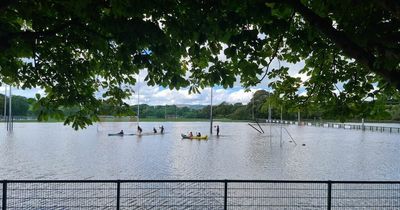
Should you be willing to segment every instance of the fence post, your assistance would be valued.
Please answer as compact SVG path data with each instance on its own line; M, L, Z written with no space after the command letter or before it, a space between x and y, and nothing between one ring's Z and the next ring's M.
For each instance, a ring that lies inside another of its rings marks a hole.
M227 180L224 180L224 210L227 210L227 184L228 184Z
M327 184L328 184L328 188L327 203L327 210L331 210L331 199L333 198L331 198L332 182L329 180Z
M120 208L120 180L117 180L117 200L116 209L119 210Z
M4 180L3 183L2 189L3 187L2 196L2 210L6 210L7 206L7 181Z

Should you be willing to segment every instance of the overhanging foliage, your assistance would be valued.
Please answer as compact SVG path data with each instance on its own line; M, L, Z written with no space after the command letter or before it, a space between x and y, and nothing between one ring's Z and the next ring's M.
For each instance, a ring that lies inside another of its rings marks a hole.
M360 1L283 0L207 1L186 1L76 0L66 1L44 0L2 0L0 6L0 81L24 88L39 87L45 89L47 95L38 99L44 115L55 113L60 116L59 107L77 107L79 111L67 118L65 123L71 123L75 128L84 127L97 119L99 100L93 95L100 89L106 90L104 96L117 105L123 105L123 99L129 97L131 91L123 86L136 84L135 75L142 69L147 69L148 74L145 79L148 84L174 88L189 87L195 92L201 87L216 85L231 87L238 76L245 88L258 84L263 76L274 80L269 85L289 100L308 101L321 101L340 100L344 103L352 103L381 92L394 92L400 89L400 66L399 37L400 5L398 1L382 0ZM287 65L273 70L270 64L274 59L294 63L305 60L305 67L300 71L310 77L306 82L289 75ZM298 89L303 85L307 91L307 97L297 97ZM343 84L343 88L336 87Z

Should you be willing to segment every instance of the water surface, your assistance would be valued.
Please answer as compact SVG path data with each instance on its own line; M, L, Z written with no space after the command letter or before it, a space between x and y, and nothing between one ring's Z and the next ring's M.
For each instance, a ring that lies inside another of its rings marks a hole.
M316 180L400 180L400 134L306 126L284 125L298 145L293 142L287 133L282 128L282 139L280 134L281 130L279 126L262 125L265 134L260 134L245 123L213 123L220 126L221 136L211 135L208 141L181 139L180 134L191 131L209 134L209 122L167 122L163 123L145 122L140 124L145 132L149 132L155 127L164 126L167 133L162 135L110 137L106 134L124 129L125 133L134 133L137 123L102 123L77 132L59 123L15 123L13 134L7 134L3 124L0 131L0 179L275 179Z

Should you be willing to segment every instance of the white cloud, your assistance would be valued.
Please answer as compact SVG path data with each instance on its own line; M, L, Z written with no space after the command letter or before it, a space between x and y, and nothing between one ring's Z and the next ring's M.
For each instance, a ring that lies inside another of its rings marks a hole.
M38 93L42 96L46 95L45 94L44 90L40 89L41 88L25 89L25 90L14 87L13 86L11 90L12 94L13 95L17 95L26 97L28 98L32 98L36 96L34 95ZM4 86L0 86L0 93L3 94L5 93L5 86L3 85ZM7 96L9 93L9 86L7 86Z
M206 88L200 91L200 94L189 94L188 88L178 90L174 90L164 89L157 87L150 87L142 85L139 94L139 102L153 105L178 104L188 104L193 105L198 104L207 105L211 103L211 93L210 88ZM223 102L234 103L242 103L247 104L250 100L254 92L260 89L253 89L249 92L245 92L245 90L238 87L233 89L213 88L213 104L219 104ZM133 95L130 100L125 101L129 104L137 104L138 102L137 95Z
M139 100L141 104L144 103L154 105L177 104L199 104L206 105L210 104L211 95L210 88L206 88L199 94L189 94L188 88L183 88L179 90L171 90L156 86L148 86L144 80L147 74L147 70L141 70L139 76L137 85L131 88L136 92L126 102L132 105L138 103L137 90L139 90ZM250 100L254 92L261 89L270 90L267 86L267 82L271 82L271 80L266 79L254 87L250 88L250 92L246 92L241 86L239 77L234 85L234 88L228 89L224 89L220 87L214 87L213 91L213 104L219 104L223 102L234 103L240 103L247 104ZM306 79L305 75L301 75L297 72L304 66L304 63L292 64L274 61L271 65L271 68L277 68L281 65L290 66L289 74L297 76ZM13 88L13 95L21 95L27 97L34 97L37 92L43 96L45 94L43 90L37 88L24 90ZM4 93L4 87L0 87L0 92ZM98 93L96 95L100 96L102 94Z
M137 90L139 93L139 102L140 104L144 103L153 105L178 104L188 104L193 105L198 104L207 105L211 103L211 93L210 88L206 88L202 90L200 90L200 94L189 94L188 88L183 88L179 90L172 90L156 86L148 86L144 80L147 74L146 70L142 70L139 75L138 82L136 86L132 88L135 92L130 99L126 100L127 103L132 105L138 103L138 99ZM253 88L250 92L246 92L240 87L240 83L237 86L231 89L224 89L220 87L213 87L213 104L219 104L223 102L234 103L243 103L245 104L249 102L251 98L253 93L257 90L262 88Z
M242 88L241 90L234 92L230 93L228 96L228 100L225 100L232 103L246 103L246 104L250 101L252 97L254 92L259 89L252 89L252 91L250 92L245 92Z

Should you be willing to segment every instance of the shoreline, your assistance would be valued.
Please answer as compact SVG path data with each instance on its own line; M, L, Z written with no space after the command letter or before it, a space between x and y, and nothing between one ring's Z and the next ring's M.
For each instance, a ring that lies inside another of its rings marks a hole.
M139 122L209 122L209 119L180 118L176 119L172 119L154 118L144 118L139 120L141 121ZM34 120L16 120L12 122L15 123L62 123L65 121L57 120L40 121ZM106 120L94 121L93 124L97 123L106 122L137 122L136 120L122 119L108 119ZM213 119L213 122L253 122L250 120L235 120L220 118L221 119L215 118L217 119ZM5 123L4 121L1 121L0 124Z

